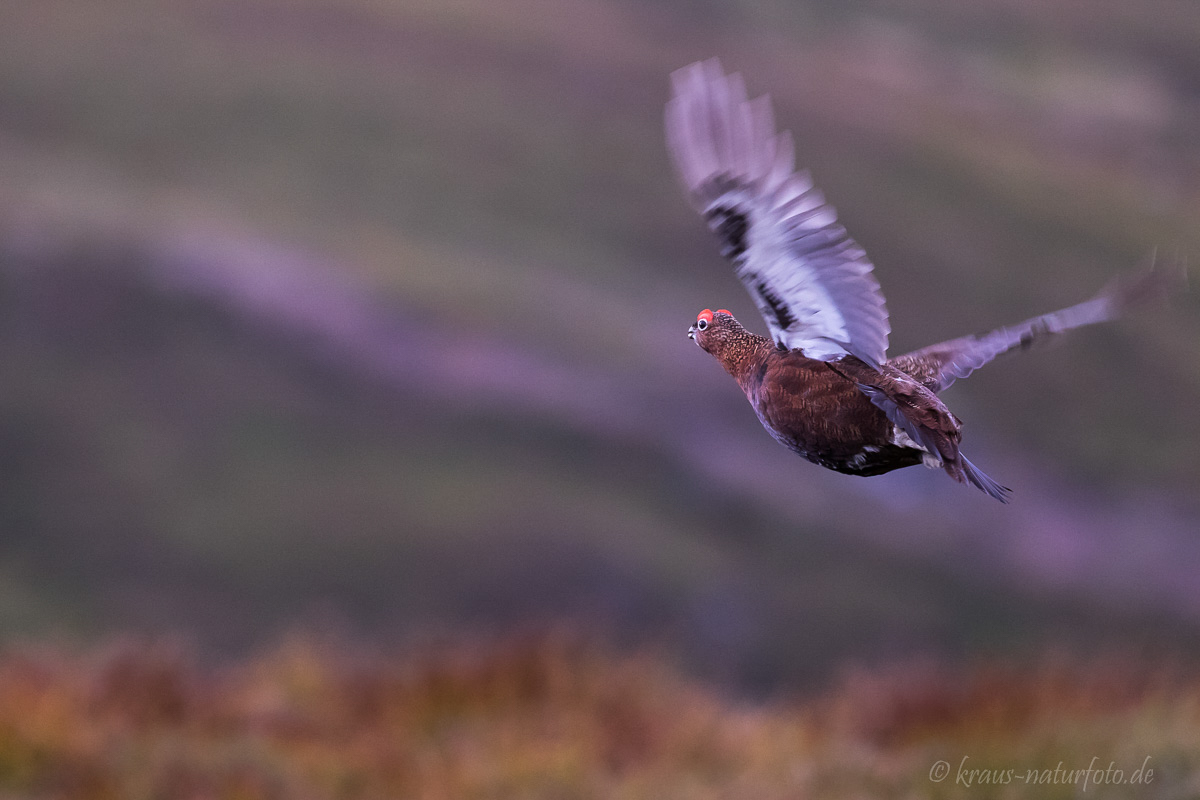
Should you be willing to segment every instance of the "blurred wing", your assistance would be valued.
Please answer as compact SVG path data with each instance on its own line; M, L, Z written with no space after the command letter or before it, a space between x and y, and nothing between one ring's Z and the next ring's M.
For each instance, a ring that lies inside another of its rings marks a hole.
M875 366L884 363L890 329L884 299L864 252L847 234L806 173L794 173L791 136L786 132L776 134L769 97L748 100L739 75L725 75L716 59L687 67L672 74L674 93L665 110L668 147L691 200L721 241L722 253L730 259L779 345L824 361L851 354Z
M1150 266L1140 272L1118 277L1091 299L1061 310L1029 319L1015 325L1003 327L979 336L967 336L929 346L897 357L888 363L918 380L933 392L940 392L1000 355L1016 349L1026 349L1073 329L1114 319L1131 309L1154 300L1187 281L1182 263L1169 262L1161 267L1152 257Z

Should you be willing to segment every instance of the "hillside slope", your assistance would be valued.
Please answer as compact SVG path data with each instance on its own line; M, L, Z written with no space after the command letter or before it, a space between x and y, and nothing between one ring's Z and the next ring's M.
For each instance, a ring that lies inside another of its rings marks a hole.
M669 71L715 53L774 98L801 156L875 263L893 313L893 353L1078 301L1156 248L1198 251L1200 72L1193 46L1200 24L1192 3L1164 0L1134 21L1117 5L1080 17L1065 3L828 3L632 4L615 0L397 5L348 0L297 3L118 0L82 12L65 0L0 8L0 375L0 633L87 636L126 628L193 632L204 642L242 648L299 618L327 616L398 640L429 627L489 627L556 615L678 645L696 669L751 684L805 682L848 657L881 658L927 648L956 652L1112 642L1194 650L1200 621L1200 414L1200 308L1193 293L1153 312L993 366L950 391L974 460L1017 491L1007 509L919 469L866 482L825 473L790 456L765 436L733 386L683 335L698 309L725 305L755 324L753 308L678 191L661 138Z

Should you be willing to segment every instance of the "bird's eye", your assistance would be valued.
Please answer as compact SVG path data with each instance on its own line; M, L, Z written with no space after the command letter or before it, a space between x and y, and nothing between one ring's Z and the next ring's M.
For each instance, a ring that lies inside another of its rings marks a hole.
M696 324L697 330L703 331L707 329L708 325L707 320L703 319L699 319Z

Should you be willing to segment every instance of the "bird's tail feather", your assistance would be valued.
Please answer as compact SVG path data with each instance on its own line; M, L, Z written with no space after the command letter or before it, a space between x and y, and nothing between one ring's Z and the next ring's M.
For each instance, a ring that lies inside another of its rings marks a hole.
M1008 503L1011 490L997 482L972 464L960 451L957 457L961 463L962 473L967 482L994 498L1002 503Z

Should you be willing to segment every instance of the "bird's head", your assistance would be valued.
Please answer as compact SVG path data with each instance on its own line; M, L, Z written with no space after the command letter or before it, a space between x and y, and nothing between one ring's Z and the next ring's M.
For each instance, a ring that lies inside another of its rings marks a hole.
M706 309L697 316L696 322L689 328L688 335L704 350L716 358L728 373L735 377L744 389L747 381L774 346L770 339L749 332L725 308L714 311Z
M720 309L714 312L708 308L699 313L695 322L689 329L688 336L696 342L699 347L721 360L726 348L740 339L744 330L728 310Z

